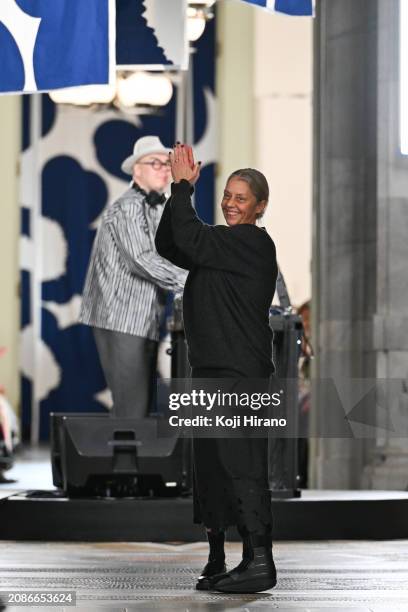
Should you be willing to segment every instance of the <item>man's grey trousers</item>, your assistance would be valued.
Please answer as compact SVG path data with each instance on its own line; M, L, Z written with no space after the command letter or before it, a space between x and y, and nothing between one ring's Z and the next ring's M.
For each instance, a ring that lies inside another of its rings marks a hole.
M113 411L116 416L125 417L143 418L151 411L155 388L156 380L158 342L130 334L94 327L94 335L101 363L105 376L107 384L111 391L113 399Z

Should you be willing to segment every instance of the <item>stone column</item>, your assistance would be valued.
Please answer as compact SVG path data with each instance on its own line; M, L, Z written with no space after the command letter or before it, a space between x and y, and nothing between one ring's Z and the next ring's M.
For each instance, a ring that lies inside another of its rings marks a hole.
M408 489L408 241L408 157L400 154L399 127L399 0L377 0L378 10L378 43L377 114L377 254L375 271L377 276L376 291L376 310L374 322L374 344L376 359L376 373L378 378L395 379L394 391L388 403L389 429L379 434L364 471L363 486L376 489Z
M360 415L364 422L385 426L359 429L366 437L355 439L319 439L312 442L313 458L312 486L334 488L406 489L408 484L408 237L408 159L399 153L399 0L321 0L318 4L315 46L315 104L314 269L313 313L317 357L315 365L315 378L333 378L337 383L342 378L350 386L353 379L378 380L394 380L391 393L378 403L374 394L365 404ZM322 422L333 419L339 427L344 416L338 412L333 416L333 404L329 392L315 394L313 420Z
M315 137L313 292L313 323L316 357L314 375L317 379L332 380L338 388L348 387L353 379L375 379L378 374L378 347L373 344L374 326L378 310L378 295L379 269L385 264L378 261L384 256L379 251L382 233L387 230L380 215L377 170L379 156L378 145L378 62L378 2L371 0L319 0L315 25ZM343 438L321 438L312 442L313 467L311 485L320 488L352 489L361 487L363 473L374 440ZM331 424L330 430L343 428L344 414L334 410L333 395L326 389L314 394L312 420ZM376 408L365 406L364 411L371 412ZM395 3L387 0L387 6Z

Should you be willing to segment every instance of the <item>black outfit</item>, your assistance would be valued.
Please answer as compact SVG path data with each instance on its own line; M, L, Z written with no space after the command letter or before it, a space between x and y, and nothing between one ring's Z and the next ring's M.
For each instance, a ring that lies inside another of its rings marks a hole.
M266 378L274 371L272 359L272 335L269 327L268 312L274 295L277 273L275 245L265 230L248 223L230 227L207 225L198 218L191 204L191 186L184 180L172 186L172 194L166 205L157 231L155 243L158 253L176 265L189 270L183 296L183 316L192 374L195 378L235 378L239 377ZM193 442L194 458L194 523L203 522L207 527L220 528L233 524L253 532L265 533L271 530L271 512L267 468L267 438L195 438Z

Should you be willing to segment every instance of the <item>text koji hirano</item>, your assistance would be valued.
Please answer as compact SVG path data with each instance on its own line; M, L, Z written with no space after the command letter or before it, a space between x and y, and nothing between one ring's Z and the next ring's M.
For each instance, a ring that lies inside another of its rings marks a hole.
M172 415L169 419L170 426L177 427L224 427L234 429L241 427L285 427L287 423L286 418L262 418L255 415L244 416L238 415L228 418L223 415L216 416L214 419L211 417L200 415L190 418L180 417L176 415Z

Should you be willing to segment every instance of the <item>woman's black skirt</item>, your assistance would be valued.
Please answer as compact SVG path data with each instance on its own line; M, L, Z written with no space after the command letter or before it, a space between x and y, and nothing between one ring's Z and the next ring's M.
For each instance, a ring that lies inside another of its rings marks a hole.
M193 440L193 464L194 478L193 482L194 516L194 523L203 523L206 527L223 528L233 525L258 533L272 532L271 504L268 477L268 439L244 437L236 438L195 438ZM237 378L237 373L227 370L203 369L193 368L192 378Z

